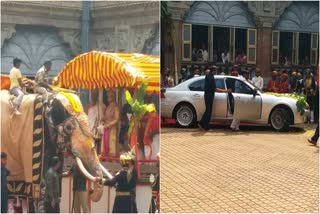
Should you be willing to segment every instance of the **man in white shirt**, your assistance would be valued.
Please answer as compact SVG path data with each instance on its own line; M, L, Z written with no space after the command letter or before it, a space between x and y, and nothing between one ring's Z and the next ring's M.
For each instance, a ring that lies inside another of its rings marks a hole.
M97 153L100 154L101 148L100 148L102 133L99 126L102 125L101 120L104 114L106 107L104 104L99 101L99 91L97 90L92 90L91 93L91 100L86 109L86 113L88 114L89 122L91 133L95 141L95 145L97 150Z
M11 84L10 87L10 93L14 95L16 98L15 102L13 104L14 110L14 114L19 115L21 115L20 111L19 113L19 108L23 99L24 94L22 90L22 87L24 87L24 84L22 82L22 75L20 69L19 69L21 65L22 60L18 58L14 58L13 62L13 66L14 66L11 70L9 76Z
M208 52L205 48L205 45L203 45L202 50L202 61L204 62L208 62Z
M41 68L37 71L35 79L36 83L37 83L35 87L34 88L34 92L42 95L44 104L47 104L48 102L48 96L47 89L52 91L52 88L49 86L48 81L48 75L51 69L51 66L52 64L50 60L47 60Z
M264 85L263 78L261 77L261 73L259 68L256 68L255 75L257 76L253 77L252 81L253 83L253 84L261 90L262 90Z

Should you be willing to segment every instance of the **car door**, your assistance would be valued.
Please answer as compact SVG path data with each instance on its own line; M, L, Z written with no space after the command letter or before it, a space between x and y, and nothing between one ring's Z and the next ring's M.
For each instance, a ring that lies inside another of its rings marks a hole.
M201 112L201 117L205 110L204 95L204 79L200 79L193 82L189 85L190 92L190 96L193 104L196 110L196 111Z
M234 117L241 120L256 120L261 118L262 106L262 99L260 95L258 94L254 95L254 91L248 84L243 81L238 79L228 78L227 80L228 84L232 85L234 102Z
M227 93L221 93L215 92L215 94L212 111L211 120L214 118L226 118L228 109L227 106L228 105L227 98ZM225 89L226 89L225 84L224 78L216 78L215 76L216 88Z

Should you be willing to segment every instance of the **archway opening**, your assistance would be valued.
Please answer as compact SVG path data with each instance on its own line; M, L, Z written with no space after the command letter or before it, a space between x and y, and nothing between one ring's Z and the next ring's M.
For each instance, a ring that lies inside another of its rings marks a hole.
M310 52L311 34L307 33L300 33L299 36L299 65L310 65Z
M292 50L293 37L292 33L286 32L280 32L280 47L279 51L281 52L279 54L280 62L278 62L282 65L289 65L291 64ZM274 53L274 57L276 56Z

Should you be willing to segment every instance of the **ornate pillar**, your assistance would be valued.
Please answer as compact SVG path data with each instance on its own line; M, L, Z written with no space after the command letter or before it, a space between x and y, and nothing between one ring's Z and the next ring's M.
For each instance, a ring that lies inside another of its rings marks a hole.
M261 75L264 77L270 77L271 75L271 58L272 38L272 24L268 22L264 22L259 25L257 29L257 62L256 66L260 68L261 70Z
M169 68L171 72L171 76L175 78L175 83L178 83L179 77L180 77L182 56L182 44L183 46L182 36L183 24L184 16L191 3L189 2L168 2L168 8L170 13L172 17L171 18L173 29L161 30L167 35L171 35L172 38L161 38L161 41L165 43L165 47L166 52L162 54L164 54L165 66ZM167 30L171 30L170 34L167 33ZM165 27L167 26L162 26Z

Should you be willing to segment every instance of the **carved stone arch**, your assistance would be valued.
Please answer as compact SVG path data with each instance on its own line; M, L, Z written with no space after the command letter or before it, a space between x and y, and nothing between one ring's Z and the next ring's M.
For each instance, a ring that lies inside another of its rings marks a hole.
M34 76L39 68L41 67L46 60L52 60L52 68L49 76L55 76L62 68L74 56L68 47L59 36L57 29L53 27L31 26L21 25L17 25L15 34L12 38L5 41L2 47L1 64L1 72L5 73L9 73L12 67L13 58L17 57L22 60L21 71L23 75Z
M284 31L307 32L319 32L319 9L318 2L310 2L306 1L304 2L294 2L290 4L290 6L285 9L283 13L277 21L274 28L278 30Z
M250 11L245 3L237 1L194 1L190 6L186 14L185 18L185 22L195 24L199 24L225 26L234 26L238 27L251 28L255 27L255 21L253 15Z

